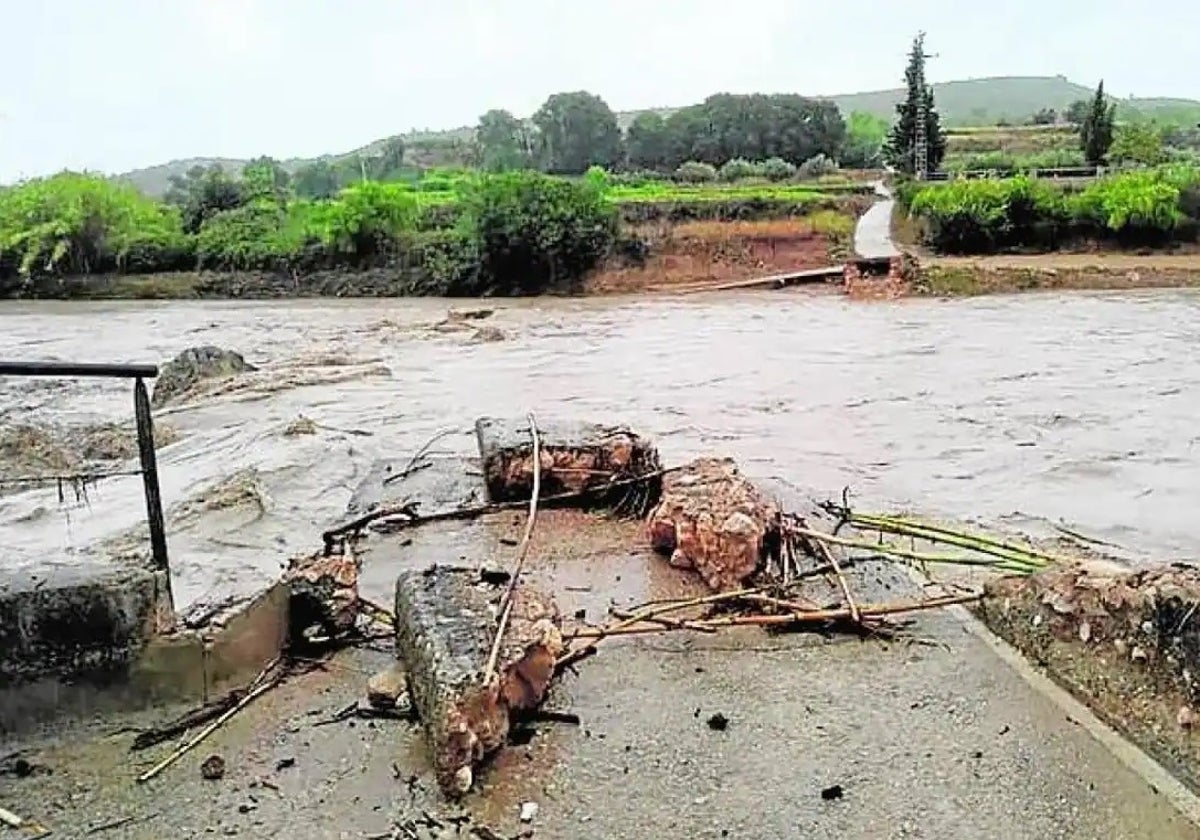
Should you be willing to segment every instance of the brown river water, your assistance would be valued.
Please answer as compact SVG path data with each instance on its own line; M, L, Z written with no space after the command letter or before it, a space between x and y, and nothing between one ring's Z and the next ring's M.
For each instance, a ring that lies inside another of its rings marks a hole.
M702 454L732 454L751 475L780 477L818 498L836 497L848 485L864 509L897 508L1032 533L1055 522L1122 545L1149 561L1196 557L1200 539L1191 517L1200 504L1200 295L1195 292L1080 293L856 304L834 295L787 291L701 295L491 302L505 341L472 343L465 333L431 331L455 302L432 300L0 304L0 359L162 363L190 345L215 344L240 351L261 370L209 395L156 413L179 437L158 452L178 604L252 590L274 576L289 556L319 547L321 530L340 519L352 491L375 457L407 457L441 429L461 428L437 445L443 451L472 452L471 423L482 413L620 421L656 437L668 463ZM81 501L50 488L0 495L0 538L9 568L51 577L84 563L110 562L95 545L144 546L144 513L139 478L101 481ZM0 379L0 426L22 423L59 428L128 420L132 406L128 381ZM314 434L285 433L302 414L317 424Z

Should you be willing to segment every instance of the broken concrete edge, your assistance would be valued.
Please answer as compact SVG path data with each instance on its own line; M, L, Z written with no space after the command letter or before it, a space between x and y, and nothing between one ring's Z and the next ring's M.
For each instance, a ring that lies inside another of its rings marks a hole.
M593 491L602 496L601 504L615 504L632 491L628 483L647 476L647 490L652 496L649 505L656 500L662 466L657 448L652 439L640 435L625 425L579 422L539 421L537 427L539 441L541 496L548 498L564 494L584 494ZM484 416L475 422L476 437L489 499L494 503L518 502L530 499L533 483L533 436L528 418L498 418ZM615 481L623 485L609 493L602 492Z
M406 571L398 576L395 592L396 640L398 657L405 663L408 694L426 735L439 787L450 799L462 796L472 787L477 769L505 744L514 715L540 706L553 676L555 663L564 646L560 631L561 617L551 598L524 587L513 592L510 620L498 649L494 673L487 673L504 588L486 581L479 570L437 565L422 570Z
M972 610L983 624L1088 708L1097 717L1176 776L1192 793L1200 793L1200 746L1194 731L1199 728L1200 672L1200 568L1178 565L1149 569L1131 569L1105 562L1083 561L1066 567L1052 568L1027 577L996 579L985 586L985 598Z
M0 732L20 731L65 718L139 710L156 705L190 701L205 702L250 680L282 653L288 642L289 588L281 581L225 613L219 623L196 629L178 628L160 632L154 617L157 606L140 587L126 588L121 598L144 596L135 613L138 625L116 644L110 640L89 646L73 643L74 655L67 661L44 658L17 669L10 658L0 673ZM74 609L57 613L41 612L28 627L35 629L48 619L70 626L81 614Z

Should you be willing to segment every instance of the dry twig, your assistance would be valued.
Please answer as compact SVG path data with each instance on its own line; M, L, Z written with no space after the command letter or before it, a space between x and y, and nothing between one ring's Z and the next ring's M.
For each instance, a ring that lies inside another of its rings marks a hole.
M202 742L236 714L247 706L255 699L278 685L283 677L278 675L268 680L266 675L278 665L280 659L276 658L261 671L243 697L231 708L220 716L216 720L153 767L136 778L139 784L149 781L176 762Z
M513 596L527 556L537 516L541 483L540 479L542 470L540 439L534 415L530 412L528 418L532 440L532 480L533 484L529 504L529 511L523 535L519 545L517 559L507 588L502 596L500 617L495 636L484 672L484 683L489 682L496 666L502 641L511 613Z

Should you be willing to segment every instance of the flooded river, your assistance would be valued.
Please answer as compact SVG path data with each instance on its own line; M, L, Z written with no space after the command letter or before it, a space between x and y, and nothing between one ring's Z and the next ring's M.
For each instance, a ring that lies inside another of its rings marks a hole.
M464 430L438 444L443 450L472 451L471 422L482 413L624 421L656 436L668 462L707 453L735 455L752 475L780 476L820 497L834 497L848 484L866 509L902 506L930 514L1030 530L1049 520L1135 548L1151 560L1198 556L1200 536L1190 516L1200 508L1200 294L1165 292L1051 295L865 304L800 291L678 297L499 302L489 322L508 335L505 341L473 343L464 334L429 331L451 304L438 300L0 304L0 356L6 359L161 363L190 345L215 344L237 350L264 370L225 390L156 414L179 437L159 452L178 602L252 588L274 575L288 556L318 547L320 530L341 518L351 491L376 456L405 457L447 426ZM0 535L9 562L101 563L88 548L144 521L139 478L102 481L78 501L69 489L62 505L54 488L0 496ZM70 427L129 419L132 405L128 382L0 379L0 424ZM313 434L288 434L302 415L317 424ZM180 506L199 490L223 481L227 486Z

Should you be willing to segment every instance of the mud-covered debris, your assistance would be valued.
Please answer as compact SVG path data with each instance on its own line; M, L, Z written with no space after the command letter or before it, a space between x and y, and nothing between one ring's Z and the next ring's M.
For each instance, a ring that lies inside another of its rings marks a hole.
M673 566L696 569L711 589L722 591L738 588L762 566L767 558L771 542L779 539L779 508L752 483L741 475L733 459L703 457L664 478L661 501L649 515L650 544L656 551L668 555Z
M275 767L276 772L277 772L294 767L296 763L296 758L288 756L277 760Z
M729 720L723 713L717 712L708 718L707 722L707 726L714 731L724 731L728 728Z
M1180 707L1176 717L1177 723L1182 729L1191 729L1195 726L1196 720L1196 714L1190 706L1185 705Z
M293 437L316 434L318 428L316 422L310 418L301 415L286 426L281 434L286 437Z
M367 700L374 708L394 708L406 689L406 671L397 663L375 674L367 682Z
M226 761L219 755L214 754L208 757L201 765L201 774L204 779L212 781L218 780L224 777L226 770Z
M290 588L289 616L290 636L293 642L311 641L314 631L322 638L332 638L354 629L359 612L358 585L360 565L354 553L348 552L341 555L325 556L321 553L293 559L283 579Z
M525 586L513 592L510 620L500 646L494 678L484 683L483 671L491 650L497 623L492 603L502 589L480 584L477 569L433 568L402 573L397 582L395 610L398 652L407 667L412 702L422 722L431 748L437 781L447 796L461 795L472 787L475 766L505 743L514 715L536 708L543 700L563 646L558 609L550 599Z
M213 379L225 379L245 372L256 371L256 367L246 362L242 355L234 351L207 345L187 349L161 367L153 389L152 403L156 408L187 395L203 381Z
M542 499L562 494L577 494L593 490L598 492L615 482L617 486L592 502L618 505L632 495L641 494L640 503L630 507L650 506L657 500L661 479L661 464L658 452L652 441L642 437L627 427L575 422L539 423ZM489 499L494 502L526 501L532 493L533 451L528 419L502 419L486 417L478 419L475 427Z
M826 801L832 801L842 799L844 795L844 788L839 784L835 784L824 788L821 792L821 798Z
M524 803L520 807L519 819L523 823L530 823L535 819L539 811L539 805L535 802L529 801Z

